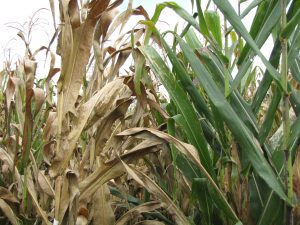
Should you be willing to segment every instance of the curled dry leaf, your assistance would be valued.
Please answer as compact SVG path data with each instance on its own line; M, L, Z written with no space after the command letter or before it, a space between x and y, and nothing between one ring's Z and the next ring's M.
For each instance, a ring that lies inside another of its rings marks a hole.
M24 62L25 81L26 86L26 90L32 89L34 85L35 71L36 73L37 64L36 62L32 60L26 59Z
M56 134L57 130L57 119L56 121L57 113L52 111L50 112L49 113L48 118L47 118L45 126L43 130L43 138L45 142L46 143L50 141L51 137L52 137Z
M133 208L127 212L119 219L115 225L122 225L127 224L130 220L134 220L138 218L142 213L150 212L156 210L160 208L164 208L165 206L163 202L157 201L151 201L137 206Z
M145 139L150 138L152 138L153 135L164 140L169 143L174 144L178 150L196 165L202 172L212 186L218 196L219 199L221 199L223 205L224 203L228 209L231 215L234 219L238 220L238 218L235 213L231 206L230 206L221 190L220 190L218 186L213 179L205 169L200 161L196 148L192 145L182 142L170 135L160 131L154 129L148 128L133 128L124 131L117 135L122 136L133 135L137 137Z
M163 223L158 221L150 220L146 220L139 222L134 225L166 225Z
M128 107L128 106L131 102L130 98L132 94L132 93L128 87L128 86L124 84L124 80L123 78L119 78L109 83L103 87L100 91L102 94L101 98L96 106L94 112L91 113L91 116L88 121L85 128L87 129L93 125L97 122L101 123L99 126L105 122L104 118L108 118L107 119L111 116L116 115L122 115L127 112L126 111Z
M130 150L114 159L107 161L106 164L109 165L115 163L121 159L124 161L130 161L136 159L141 158L145 155L149 153L157 152L159 150L156 146L164 143L163 140L154 138L150 140L145 140L140 143L134 147Z
M33 182L29 180L28 185L28 192L31 197L33 204L34 205L38 215L41 217L45 225L51 225L50 221L48 219L47 213L42 209L39 203L37 198L36 193Z
M45 98L44 90L40 88L33 88L33 95L35 102L35 115L39 112L44 102Z
M6 216L12 225L19 225L17 218L10 206L2 199L0 197L0 207L5 216Z
M3 187L0 187L0 198L4 200L8 201L12 203L19 203L19 200L7 189Z
M95 193L93 197L92 203L93 205L93 217L92 215L93 224L114 225L115 223L115 218L113 210L111 205L109 187L105 184L103 184Z
M95 170L94 172L82 181L79 184L80 196L80 200L83 201L90 197L94 194L97 189L110 180L120 176L125 173L123 165L121 163L117 162L112 165L108 166L104 166Z
M63 221L66 214L67 209L69 209L68 217L67 221L74 221L74 224L75 223L77 215L78 205L78 198L79 194L78 183L78 177L74 171L67 171L64 175L62 182L60 193L60 196L54 196L59 198L60 203L59 204L58 221L62 222Z
M10 77L8 80L5 92L6 96L6 102L7 108L9 111L11 103L11 102L15 93L15 90L18 84L19 80L19 78L14 77Z
M20 189L22 189L22 182L21 177L17 169L16 168L14 169L14 162L12 158L4 149L0 147L0 162L1 160L3 164L8 166L9 171L13 172L14 171L14 178L18 183L19 190Z
M172 216L178 225L188 225L189 223L186 217L183 213L163 190L153 181L145 174L139 171L134 168L130 167L125 163L122 160L122 163L126 170L129 175L137 182L151 193L158 199L163 202L166 209Z
M39 171L38 174L38 183L40 186L43 192L52 197L56 196L55 195L55 193L53 189L49 179L45 176L44 171Z
M88 6L90 10L88 17L89 19L93 20L97 20L101 15L108 7L110 2L110 0L104 0L100 1L96 0L94 0L90 2Z
M51 93L50 88L50 82L54 75L60 72L60 68L55 68L55 55L54 53L50 51L50 54L51 58L49 71L47 77L45 81L45 85L46 93L47 102L51 105L53 104L52 101L53 93Z
M79 137L84 129L87 125L89 117L92 117L91 121L95 118L97 119L104 114L107 108L111 107L110 104L113 103L119 99L119 94L124 94L124 88L127 89L127 86L123 84L123 79L120 78L113 81L108 84L97 93L84 104L79 107L77 111L77 117L73 120L71 125L72 127L71 133L67 134L67 137L63 137L61 149L55 154L57 154L52 164L50 171L50 176L56 176L64 172L67 167L70 160L71 159ZM95 112L93 116L93 114L95 108Z
M58 105L62 105L62 113L60 117L63 119L66 114L74 111L74 106L79 94L86 68L90 55L93 39L94 30L96 23L102 14L106 10L109 5L110 0L99 1L94 0L89 3L89 11L86 19L79 27L78 16L77 1L71 1L71 4L63 4L62 9L63 13L63 17L65 24L62 30L63 38L60 45L62 54L62 69L58 84L58 90L59 94ZM59 121L60 124L63 121Z
M121 103L114 108L110 111L104 116L102 118L98 126L96 134L95 132L96 146L97 146L95 152L96 150L95 154L99 155L100 153L104 153L104 147L102 146L106 145L106 140L109 139L112 132L112 128L114 123L119 119L121 120L124 118L129 106L132 102L132 99L129 99L124 102Z
M125 173L123 165L118 158L110 161L95 170L94 172L79 183L80 196L80 200L83 201L87 199L93 195L101 186L110 180L118 177ZM156 148L152 148L163 141L155 139L157 140L152 140L152 142L146 141L137 146L130 151L125 154L120 156L121 159L126 162L140 158L147 154L159 150ZM159 141L158 143L154 141Z
M77 0L70 0L68 6L68 11L70 19L70 24L71 22L72 29L75 29L79 27L80 25L80 11Z

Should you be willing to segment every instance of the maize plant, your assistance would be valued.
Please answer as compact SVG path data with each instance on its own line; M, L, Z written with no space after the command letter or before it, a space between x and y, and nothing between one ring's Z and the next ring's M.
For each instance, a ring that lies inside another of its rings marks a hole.
M299 151L300 120L298 115L300 111L299 83L300 79L300 25L300 0L268 0L238 1L238 12L228 0L199 1L191 0L193 11L189 12L175 2L164 2L157 5L152 18L142 6L133 7L133 1L129 0L127 9L119 14L117 10L123 0L60 0L50 2L56 32L48 45L32 51L29 40L31 29L28 36L21 30L18 35L26 46L26 52L14 67L7 61L0 75L0 126L0 194L1 224L67 224L71 225L176 224L182 225L195 224L262 224L300 224L300 155ZM175 12L184 25L183 29L160 30L159 21L166 8ZM45 79L37 76L36 70L38 62L35 57L42 52L51 59ZM273 40L269 59L261 49L270 36ZM254 12L255 16L250 27L245 27L243 18ZM135 27L129 27L128 20L138 17ZM60 22L54 21L58 12ZM55 60L60 60L60 66L56 66ZM55 10L55 4L59 5L59 12ZM253 59L259 59L260 65Z

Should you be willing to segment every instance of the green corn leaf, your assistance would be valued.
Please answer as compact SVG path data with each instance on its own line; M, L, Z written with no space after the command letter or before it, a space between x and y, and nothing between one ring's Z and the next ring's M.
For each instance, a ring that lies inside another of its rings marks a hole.
M271 191L268 196L267 200L262 210L262 212L260 215L260 217L257 224L260 225L270 225L274 224L275 221L281 218L283 217L278 215L283 211L282 203L279 198L279 197L274 194L274 191Z
M295 58L299 56L300 42L300 26L298 26L296 30L294 32L293 39L291 41L290 47L288 53L288 62L294 62ZM293 63L289 63L289 67L291 64ZM300 25L300 22L299 23Z
M169 69L165 63L156 51L152 48L145 46L139 48L144 55L151 68L158 77L167 90L175 104L180 111L186 122L186 129L185 131L189 139L194 146L198 149L200 158L204 166L211 175L215 174L214 173L212 163L208 150L207 143L204 137L199 121L194 109L190 103L189 99L184 91L179 85L175 79L174 75Z
M212 220L211 222L213 211L213 207L212 203L209 198L210 196L208 189L208 185L207 179L203 178L195 178L192 183L192 199L199 200L200 207L203 214L202 224L208 224L206 225L212 224Z
M200 31L204 36L209 37L209 32L205 19L202 8L201 7L201 0L196 0L197 12L198 12L199 26Z
M297 11L290 21L288 23L281 33L281 37L283 38L287 38L294 32L295 28L299 23L300 19L300 9L298 8L298 9L292 9ZM298 7L300 6L300 4L298 4Z
M149 46L140 47L141 52L145 55L146 59L154 73L159 77L161 81L165 86L176 105L180 110L183 116L191 131L194 127L198 124L194 122L198 120L193 116L193 109L189 108L191 106L182 89L179 88L175 83L170 80L170 76L171 72L153 47ZM238 220L236 216L224 197L220 193L218 190L212 189L212 195L211 195L214 200L227 215L234 220ZM211 159L206 160L204 153L199 152L200 158L204 166L210 168L211 164ZM202 137L198 135L198 140ZM193 143L196 147L197 143Z
M274 93L272 97L272 100L269 106L269 108L265 116L265 118L260 130L259 137L259 141L262 145L264 143L272 127L275 115L282 97L282 95L279 89L277 88Z
M295 157L297 152L297 148L299 147L300 133L300 117L298 116L296 120L294 122L291 127L291 133L289 147L290 148L292 152L292 156Z
M288 201L282 185L277 179L277 177L271 167L263 156L261 148L255 138L240 119L223 96L205 68L202 65L195 54L191 50L179 37L178 41L184 54L189 61L193 70L206 92L208 96L217 109L238 142L243 152L251 162L255 170L270 187L284 200Z
M258 48L261 48L266 41L270 35L274 26L278 23L280 16L280 6L279 2L278 2L273 9L270 14L264 22L261 28L257 31L257 35L255 35L255 41ZM243 61L242 68L244 67L248 68L249 60L244 60L247 58L252 58L253 56L248 44L247 43L245 47L244 47L238 62L240 65ZM240 69L232 85L232 89L234 89L238 86L244 75L243 70L244 69Z
M221 26L221 22L219 14L215 11L205 11L204 16L205 16L205 20L208 26L210 31L218 44L220 47L221 49L222 47L222 39Z
M191 48L196 50L197 49L203 48L202 47L202 45L198 38L193 30L194 29L189 29L187 33L184 36L185 39L188 44Z
M293 76L294 79L299 83L300 83L300 56L297 56L294 61L294 63L291 63L290 66L291 72Z
M269 72L269 71L266 70L261 81L259 86L256 92L252 101L252 105L251 106L254 113L255 114L257 114L260 108L262 102L265 97L268 90L273 80ZM280 59L280 41L278 40L277 39L273 48L270 56L269 61L275 68L278 67Z
M273 4L267 1L265 1L259 5L255 16L251 25L250 32L251 37L255 40L257 45L259 45L258 43L264 42L269 35L272 30L273 26L277 23L280 17L280 5L278 2L274 8L274 2ZM237 63L239 65L241 65L249 55L251 48L250 46L247 42L242 52Z
M243 99L242 97L238 91L234 90L231 94L230 97L231 101L231 105L232 107L240 117L242 120L248 127L250 129L256 134L258 132L258 128L256 122L255 116L253 115L252 111L248 105ZM200 53L201 59L204 63L205 64L203 64L210 73L210 75L211 75L221 91L224 92L225 84L225 71L226 69L224 65L222 65L215 55L211 54Z
M187 22L204 36L208 42L209 42L216 52L216 53L225 64L229 63L228 58L224 56L220 47L217 43L213 36L208 32L207 28L206 26L206 30L204 25L200 26L194 18L193 16L192 16L184 9L177 4L173 2L165 2L158 5L162 8L167 7L171 9L178 15ZM199 20L204 24L205 21L204 16L202 17L203 13L198 12ZM153 21L155 25L155 21L151 20Z
M280 74L278 72L264 56L261 52L259 48L248 32L237 14L231 5L228 0L213 0L214 2L217 6L223 13L226 18L232 25L235 29L245 40L257 55L259 56L269 72L273 79L277 81L278 85L283 89L280 78Z

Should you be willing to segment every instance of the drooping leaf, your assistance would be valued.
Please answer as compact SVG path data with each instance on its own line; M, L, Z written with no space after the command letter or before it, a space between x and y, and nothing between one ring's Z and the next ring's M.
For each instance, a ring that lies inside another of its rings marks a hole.
M241 121L220 92L214 82L210 77L206 70L199 61L196 56L188 47L182 40L178 40L181 47L185 55L189 61L199 81L202 85L212 102L218 110L220 114L235 137L245 154L248 155L248 159L252 162L252 165L256 171L265 181L282 199L287 200L282 185L278 180L274 172L262 154L262 150L257 141L253 135L248 129ZM205 76L202 74L206 74Z
M226 199L222 192L209 174L205 169L200 160L195 147L189 144L180 141L168 134L153 129L147 128L131 128L133 129L126 130L118 135L135 135L146 138L149 138L148 132L151 136L153 135L163 140L172 144L184 155L192 162L197 166L207 179L212 187L212 195L211 195L219 206L233 221L238 221L238 218L235 213L226 200Z

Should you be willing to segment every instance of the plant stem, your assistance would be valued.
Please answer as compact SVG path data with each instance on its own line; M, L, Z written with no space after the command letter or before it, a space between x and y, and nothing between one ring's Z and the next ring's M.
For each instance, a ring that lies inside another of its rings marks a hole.
M282 147L285 154L286 180L286 187L288 199L290 203L292 202L293 192L293 186L292 181L293 183L292 176L293 178L292 162L291 153L288 148L289 142L290 129L289 108L289 97L287 81L288 81L288 64L287 57L288 59L287 52L287 38L281 38L282 55L281 60L281 73L282 85L284 89L283 98L283 116L282 120L283 124L283 142ZM286 0L281 0L281 30L285 29L286 23L286 4L287 6ZM292 215L292 209L290 205L286 204L286 224L293 224Z

